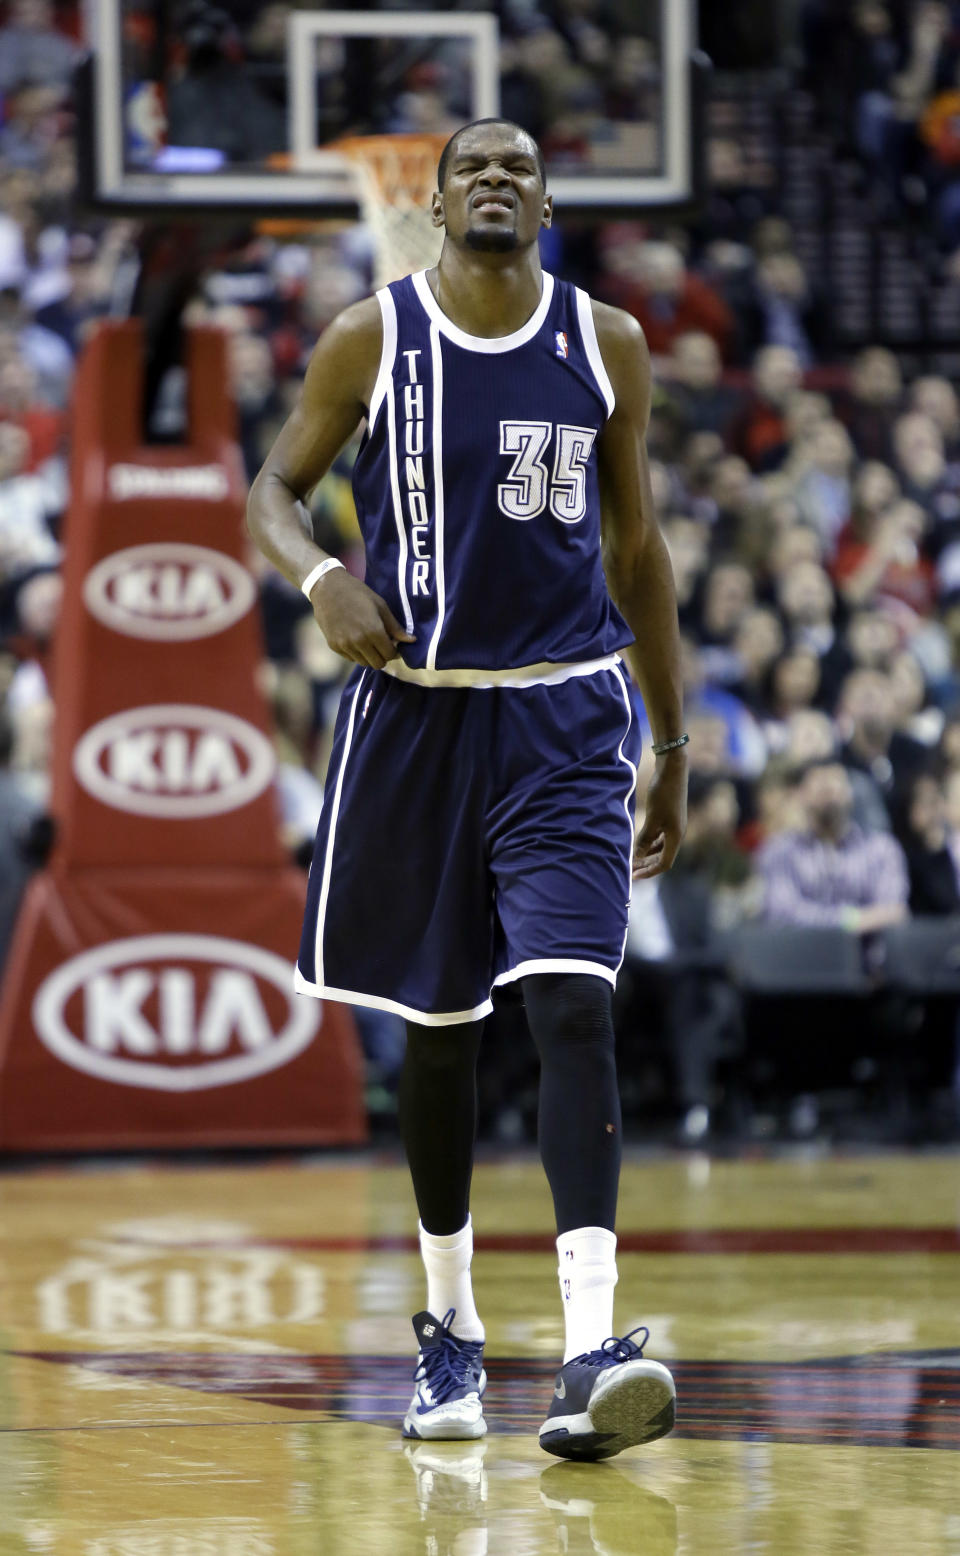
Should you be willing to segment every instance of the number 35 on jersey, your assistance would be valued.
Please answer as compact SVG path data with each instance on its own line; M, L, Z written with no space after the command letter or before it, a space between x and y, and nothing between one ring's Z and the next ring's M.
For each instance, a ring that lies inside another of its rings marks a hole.
M596 436L595 429L546 421L513 419L500 421L500 454L514 457L507 477L497 484L499 509L509 518L524 521L537 517L548 507L554 517L567 525L579 522L586 514L586 468Z

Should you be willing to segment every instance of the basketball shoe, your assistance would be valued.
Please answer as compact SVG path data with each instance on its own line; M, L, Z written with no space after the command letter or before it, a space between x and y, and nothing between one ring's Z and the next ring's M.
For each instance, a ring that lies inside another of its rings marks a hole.
M484 1343L461 1340L449 1333L456 1311L451 1308L440 1321L427 1310L414 1315L413 1324L419 1345L418 1361L414 1374L416 1389L403 1424L404 1437L430 1440L476 1439L487 1433L482 1411L482 1398L487 1382L483 1364Z
M649 1442L668 1433L674 1425L676 1392L673 1378L665 1366L642 1355L650 1331L638 1328L622 1339L609 1337L600 1349L580 1354L564 1364L558 1372L553 1399L538 1438L544 1450L568 1459L595 1460L612 1456L630 1446ZM643 1339L636 1343L632 1336L642 1332Z
M611 1464L588 1468L585 1464L555 1464L542 1471L539 1482L541 1501L553 1513L561 1549L569 1556L635 1556L640 1549L644 1556L676 1556L678 1536L676 1508L666 1499L638 1485Z

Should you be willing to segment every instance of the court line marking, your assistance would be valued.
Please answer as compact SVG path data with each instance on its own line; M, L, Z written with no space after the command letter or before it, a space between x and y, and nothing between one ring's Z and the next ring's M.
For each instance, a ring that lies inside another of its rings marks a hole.
M673 1231L625 1232L618 1235L618 1254L643 1253L701 1255L764 1254L821 1255L888 1255L892 1253L960 1254L960 1226L943 1225L928 1227L780 1227L697 1229ZM182 1250L273 1248L335 1253L341 1252L418 1253L420 1247L415 1235L348 1235L329 1237L260 1237L172 1241L126 1236L110 1237L111 1243ZM474 1233L474 1252L521 1253L555 1252L555 1236L547 1233Z
M19 1427L0 1426L0 1435L61 1434L72 1432L110 1432L132 1430L198 1430L273 1427L285 1430L305 1425L341 1427L345 1424L364 1425L392 1433L398 1429L376 1421L358 1421L354 1423L327 1414L315 1417L300 1414L286 1419L269 1418L240 1421L201 1421L197 1422L154 1420L107 1423L91 1423L82 1425Z

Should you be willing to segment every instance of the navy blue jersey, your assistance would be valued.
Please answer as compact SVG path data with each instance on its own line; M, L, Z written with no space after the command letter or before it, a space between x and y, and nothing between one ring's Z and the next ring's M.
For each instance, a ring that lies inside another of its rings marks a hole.
M371 399L368 428L354 471L354 494L366 551L366 580L417 640L400 651L409 667L425 669L506 669L547 662L562 664L595 660L629 644L634 637L610 599L603 573L596 443L615 400L597 343L589 296L545 273L540 304L524 326L509 336L490 340L465 334L443 314L422 272L379 291L384 340L380 369Z

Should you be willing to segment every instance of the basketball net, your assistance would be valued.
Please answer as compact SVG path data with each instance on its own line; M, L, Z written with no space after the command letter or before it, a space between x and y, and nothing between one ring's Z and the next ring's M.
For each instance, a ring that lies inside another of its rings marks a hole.
M447 137L440 134L398 134L343 138L332 146L353 164L357 174L362 215L374 238L374 278L376 288L437 263L444 233L432 224L429 199L436 186L437 163Z

